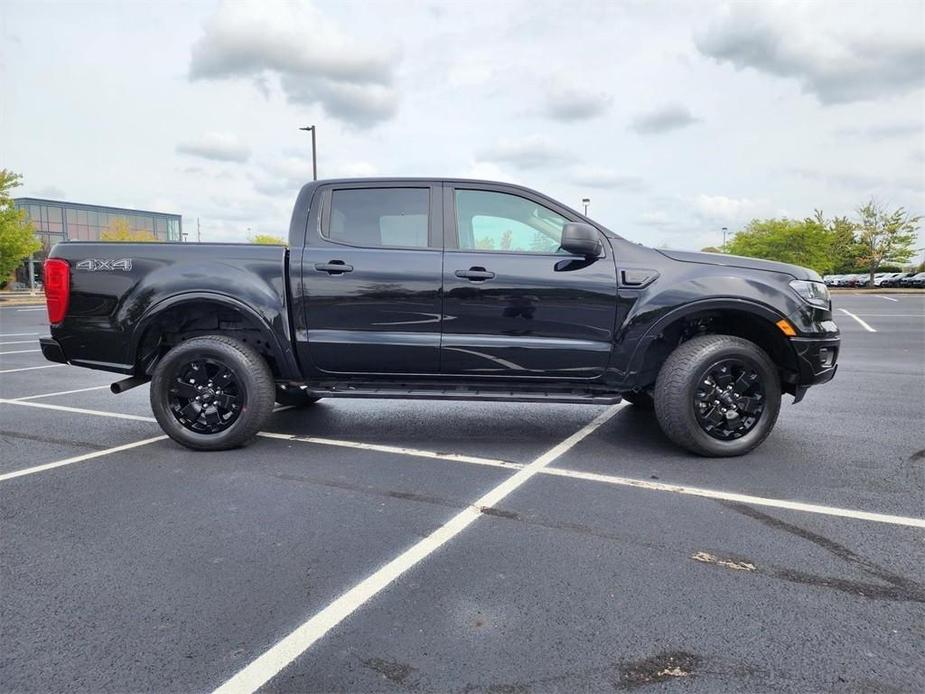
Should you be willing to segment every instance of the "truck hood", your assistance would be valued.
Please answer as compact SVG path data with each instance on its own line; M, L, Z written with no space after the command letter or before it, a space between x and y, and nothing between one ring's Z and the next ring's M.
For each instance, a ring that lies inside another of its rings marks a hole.
M657 249L659 253L673 260L684 262L715 265L752 270L759 270L787 274L797 279L815 281L821 281L820 276L813 270L796 265L748 257L711 253L665 250Z

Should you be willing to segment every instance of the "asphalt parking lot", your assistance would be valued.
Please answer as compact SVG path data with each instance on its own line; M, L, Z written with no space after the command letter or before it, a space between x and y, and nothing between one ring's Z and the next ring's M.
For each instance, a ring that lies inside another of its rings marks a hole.
M652 415L632 408L325 399L309 410L281 410L252 447L225 453L192 453L163 438L151 415L144 386L115 397L107 388L114 376L45 362L34 340L47 332L44 309L0 308L0 691L60 692L264 690L295 692L386 691L492 692L597 691L922 691L925 687L925 607L923 479L925 460L925 295L839 295L834 301L843 339L838 376L794 407L786 396L777 428L763 446L745 458L708 461L677 450L661 435Z

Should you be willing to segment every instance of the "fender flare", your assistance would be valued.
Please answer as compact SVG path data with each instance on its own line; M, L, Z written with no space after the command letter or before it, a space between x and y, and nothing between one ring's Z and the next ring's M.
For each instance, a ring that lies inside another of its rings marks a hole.
M651 344L666 327L690 315L711 310L737 310L755 315L773 324L782 319L787 319L784 314L765 304L752 300L733 297L717 297L704 299L678 306L656 320L637 342L636 346L627 364L626 373L628 378L633 379L640 371L644 362L646 353Z
M253 321L269 344L280 369L280 376L285 379L300 379L301 375L291 345L282 343L280 338L264 316L250 306L233 297L216 292L204 291L194 291L176 294L166 297L149 307L137 322L132 332L130 357L132 365L136 363L139 347L143 336L153 321L165 311L182 304L203 301L221 305L244 314ZM286 312L286 306L281 306L282 312Z

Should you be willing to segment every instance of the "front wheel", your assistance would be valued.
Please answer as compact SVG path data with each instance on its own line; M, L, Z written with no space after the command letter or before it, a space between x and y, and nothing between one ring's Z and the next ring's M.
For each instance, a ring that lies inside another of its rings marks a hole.
M150 389L150 401L155 417L165 433L180 444L195 450L223 450L246 445L254 438L272 412L275 388L272 374L265 360L254 348L240 341L220 335L192 338L175 346L161 359L154 371Z
M694 338L682 344L671 353L663 365L657 378L654 397L656 417L665 435L681 447L703 456L722 457L743 455L758 446L771 432L779 413L781 397L780 383L776 367L765 352L749 340L727 335L707 335Z

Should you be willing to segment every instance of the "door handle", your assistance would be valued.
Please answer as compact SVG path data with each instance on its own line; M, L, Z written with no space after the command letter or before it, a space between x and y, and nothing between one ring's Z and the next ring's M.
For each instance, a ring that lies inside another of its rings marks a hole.
M315 270L319 271L326 272L332 275L345 273L353 271L353 266L346 264L340 260L333 260L327 263L316 263L314 266Z
M495 278L495 273L490 271L486 271L485 267L475 266L467 270L459 270L455 271L455 276L461 278L469 279L471 281L483 281Z

